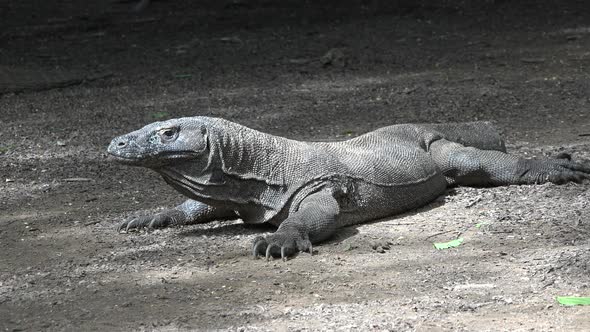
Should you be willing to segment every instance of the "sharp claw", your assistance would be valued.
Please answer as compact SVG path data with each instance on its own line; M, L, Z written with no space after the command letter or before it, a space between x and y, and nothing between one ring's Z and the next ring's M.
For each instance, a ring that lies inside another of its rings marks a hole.
M270 244L267 246L266 255L266 260L269 261L270 261L271 253L270 255L271 248L275 245Z
M285 254L285 247L281 247L281 258L283 261L287 261L287 256Z
M149 222L149 223L143 223L137 228L147 228L148 230L152 230L155 229L151 226L154 224L155 224L158 218L155 215ZM147 226L145 225L147 224Z
M156 218L153 218L149 223L147 227L147 228L152 229L154 229L154 225L156 222Z
M127 225L125 229L126 232L130 232L128 231L133 228L135 223L136 223L136 219L132 220L131 222L127 223Z
M313 250L311 242L309 245L309 252L312 257L313 255Z
M259 257L258 252L259 247L264 243L263 241L259 241L254 245L253 252L254 258L258 258Z

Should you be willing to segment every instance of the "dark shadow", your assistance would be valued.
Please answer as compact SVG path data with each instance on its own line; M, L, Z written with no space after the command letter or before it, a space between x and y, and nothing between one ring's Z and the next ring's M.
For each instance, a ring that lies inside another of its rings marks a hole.
M437 198L436 200L422 207L399 214L394 215L381 218L360 223L355 225L348 226L338 230L334 236L320 244L335 244L343 241L349 238L358 234L359 232L357 228L362 225L368 225L386 221L392 221L403 218L408 217L428 211L432 209L440 207L445 204L444 198L448 195L446 193ZM448 192L452 195L456 194L455 193L454 189L449 189Z
M234 221L221 222L187 227L178 232L178 236L185 237L216 236L221 235L227 236L234 235L252 235L272 232L276 231L276 227L268 223L258 224L253 224L237 223ZM338 229L336 233L329 239L318 244L318 245L333 244L341 242L360 233L356 227L363 225L395 220L419 214L444 205L445 203L444 197L456 194L456 190L452 188L432 202L422 207L400 214L389 216L382 218L368 221Z
M267 223L261 224L255 224L235 223L235 221L229 221L227 222L221 222L187 227L182 229L178 234L179 236L186 237L214 236L221 235L247 235L260 234L268 232L274 232L277 228Z

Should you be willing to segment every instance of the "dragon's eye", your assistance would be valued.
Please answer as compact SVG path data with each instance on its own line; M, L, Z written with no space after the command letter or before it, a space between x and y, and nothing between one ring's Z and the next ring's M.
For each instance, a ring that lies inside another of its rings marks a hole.
M169 142L175 140L178 135L178 129L176 128L166 128L159 131L159 135L162 141L165 142Z

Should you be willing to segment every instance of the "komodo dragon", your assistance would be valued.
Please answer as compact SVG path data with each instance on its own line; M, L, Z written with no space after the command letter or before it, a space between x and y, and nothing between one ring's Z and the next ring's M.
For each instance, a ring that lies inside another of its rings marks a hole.
M201 223L223 219L240 218L246 223L270 223L279 227L276 232L266 237L259 236L254 241L252 250L255 257L259 255L286 258L301 251L312 252L312 244L327 239L341 227L389 216L425 205L444 193L447 187L457 185L480 186L522 184L580 182L590 178L590 164L572 162L567 154L555 159L525 159L506 154L504 142L493 126L487 122L436 124L402 124L385 127L346 141L332 142L302 142L263 133L223 119L197 116L152 123L138 130L111 140L108 152L123 164L148 167L161 174L167 183L190 199L178 206L153 215L132 218L119 225L119 231L128 231L145 227L153 228Z

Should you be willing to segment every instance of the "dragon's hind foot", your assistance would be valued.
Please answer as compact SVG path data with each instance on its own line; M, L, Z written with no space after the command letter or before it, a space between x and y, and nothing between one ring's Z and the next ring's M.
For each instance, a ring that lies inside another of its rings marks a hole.
M519 163L519 177L521 183L539 183L550 182L560 184L571 182L580 183L590 179L590 162L575 162L571 160L571 156L567 155L559 155L558 159L540 160L531 159L523 160Z

